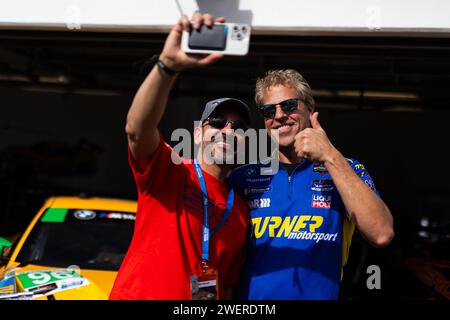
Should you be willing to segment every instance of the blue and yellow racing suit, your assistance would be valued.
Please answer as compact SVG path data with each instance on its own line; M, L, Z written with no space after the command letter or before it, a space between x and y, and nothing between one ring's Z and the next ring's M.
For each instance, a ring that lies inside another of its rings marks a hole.
M353 224L348 217L346 209L328 171L323 164L306 161L296 167L290 176L281 163L277 171L270 169L269 165L257 164L250 164L235 169L228 179L238 193L245 199L251 210L252 230L247 261L243 271L242 281L238 291L238 299L338 299L342 268L346 264L354 228ZM346 160L360 178L373 190L377 192L371 177L362 164L352 158Z

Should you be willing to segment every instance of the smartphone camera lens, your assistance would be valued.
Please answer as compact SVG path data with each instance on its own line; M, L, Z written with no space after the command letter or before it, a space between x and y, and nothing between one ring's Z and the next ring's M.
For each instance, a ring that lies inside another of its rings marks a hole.
M242 34L241 33L237 33L236 36L237 39L240 40L242 39Z
M246 26L242 26L241 29L241 30L243 33L247 33L247 27Z
M233 28L233 29L235 32L239 31L239 28L236 24Z

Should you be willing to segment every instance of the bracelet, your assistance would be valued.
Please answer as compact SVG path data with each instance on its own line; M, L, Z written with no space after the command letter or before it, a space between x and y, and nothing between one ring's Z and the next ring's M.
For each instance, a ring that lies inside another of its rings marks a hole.
M171 76L175 76L178 72L168 67L159 59L159 55L155 55L149 60L156 63L160 69L164 71L167 75Z
M167 75L171 76L175 76L178 72L174 71L175 70L168 68L159 58L157 62L158 67L164 71Z

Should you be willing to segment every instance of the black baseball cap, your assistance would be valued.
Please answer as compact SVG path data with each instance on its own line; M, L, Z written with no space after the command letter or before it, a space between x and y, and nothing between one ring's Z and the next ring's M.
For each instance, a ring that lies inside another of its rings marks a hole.
M200 119L202 123L209 117L213 115L213 113L221 109L227 109L229 108L238 112L242 117L242 118L247 125L250 125L251 121L250 112L249 107L242 101L238 99L225 97L226 98L221 98L210 101L206 103L204 110Z

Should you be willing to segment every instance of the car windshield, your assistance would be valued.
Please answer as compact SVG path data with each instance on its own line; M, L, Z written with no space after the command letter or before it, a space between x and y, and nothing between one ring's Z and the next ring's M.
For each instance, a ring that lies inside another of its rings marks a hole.
M76 266L86 269L111 270L118 270L127 250L132 238L135 217L135 213L98 210L50 208L44 213L26 240L17 258L21 264L34 264L66 268L70 266Z

